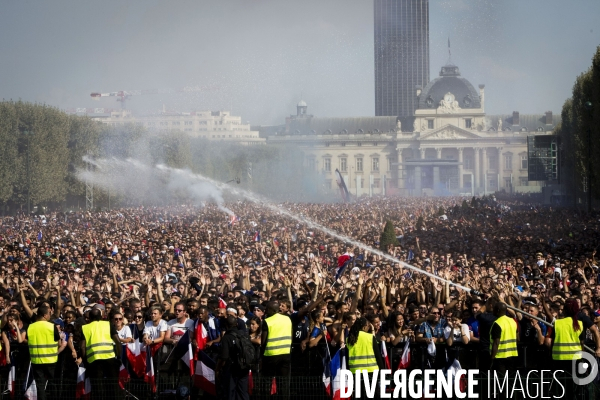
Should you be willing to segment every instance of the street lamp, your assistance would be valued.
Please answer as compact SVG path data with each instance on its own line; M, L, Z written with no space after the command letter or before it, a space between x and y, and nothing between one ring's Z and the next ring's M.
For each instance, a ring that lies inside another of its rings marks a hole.
M591 212L592 206L592 177L591 146L591 124L588 124L587 133L588 144L587 142L588 149L587 174L588 191L587 196L587 209L588 213ZM593 108L593 104L589 101L584 103L584 107L590 115Z
M34 132L26 130L25 130L21 133L26 136L27 142L26 154L27 160L26 159L27 167L27 205L28 215L31 213L30 200L31 185L30 172L30 139L34 134Z

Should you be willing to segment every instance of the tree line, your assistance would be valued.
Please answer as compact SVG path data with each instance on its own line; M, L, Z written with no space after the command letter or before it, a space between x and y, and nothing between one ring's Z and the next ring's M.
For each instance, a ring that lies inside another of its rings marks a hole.
M160 163L174 168L187 169L220 181L231 181L277 200L288 200L292 199L315 200L319 194L318 173L304 169L304 155L296 148L258 145L251 146L191 137L179 131L148 131L143 126L132 124L113 126L96 121L84 116L70 115L52 106L18 101L0 101L0 214L13 213L20 210L26 211L28 198L33 212L41 213L40 208L63 209L85 207L85 183L77 178L77 170L86 168L84 155L93 158L139 159L153 165ZM94 201L96 208L108 207L110 193L94 187ZM123 199L113 194L111 204L117 207Z
M592 197L597 200L600 196L600 164L597 157L600 147L600 45L592 58L592 64L589 69L577 77L572 90L572 96L564 102L561 113L561 122L556 128L554 133L560 137L560 180L567 188L569 195L576 201L580 200L585 203L585 196L584 192L589 186L587 180L591 176ZM587 168L591 164L591 169Z

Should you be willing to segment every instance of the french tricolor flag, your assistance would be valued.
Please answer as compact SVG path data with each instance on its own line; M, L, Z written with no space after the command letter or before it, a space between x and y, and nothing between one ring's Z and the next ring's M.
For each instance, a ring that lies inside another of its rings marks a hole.
M174 348L170 357L172 357L176 360L180 359L187 365L190 370L190 374L193 378L194 374L194 357L192 348L192 344L190 338L190 332L188 329L184 334L179 340Z
M75 398L80 399L87 400L91 398L91 386L90 379L86 377L86 370L83 366L79 366L77 374L77 380Z
M239 219L235 214L231 214L230 217L229 225L230 223L230 225L234 225L235 223L239 221Z
M381 341L381 349L382 357L384 361L386 369L391 369L390 361L386 346L385 342L383 341Z
M203 323L198 320L196 323L195 331L196 335L196 343L198 351L198 355L206 346L206 344L208 340L208 333L206 328ZM199 356L197 356L193 359L197 360Z
M337 262L338 266L336 269L335 280L336 281L342 276L346 268L353 259L353 255L349 253L345 253L339 257Z
M8 382L7 386L10 394L10 398L13 399L15 398L16 378L16 363L13 359L12 362L8 377Z
M342 399L341 393L343 387L345 392L347 391L348 383L342 379L341 375L341 371L346 369L346 349L340 349L334 356L331 360L330 364L331 378L331 393L333 400L338 400ZM350 398L348 397L342 397L345 398Z
M125 385L129 382L130 376L128 370L125 366L123 362L122 362L120 366L119 375L119 385L121 389L125 389Z
M213 396L216 396L215 373L216 364L204 351L200 351L196 365L194 379L194 386L195 386L201 389L205 392Z
M146 371L146 361L145 354L143 354L142 349L141 336L138 328L136 324L130 324L129 326L131 330L133 338L133 342L127 343L126 346L126 357L130 367L137 377L143 377Z
M255 232L254 237L254 241L256 242L260 242L261 240L260 231L256 231L258 232Z
M29 367L26 378L24 388L25 392L24 394L24 398L30 400L36 400L37 398L37 388L31 369L31 363L30 361L29 366Z
M146 351L146 373L144 377L144 381L149 384L151 389L152 393L156 393L157 392L157 388L156 384L155 377L154 365L152 357L152 351Z
M398 369L407 369L410 365L411 360L410 343L409 341L406 341L400 361L398 367Z

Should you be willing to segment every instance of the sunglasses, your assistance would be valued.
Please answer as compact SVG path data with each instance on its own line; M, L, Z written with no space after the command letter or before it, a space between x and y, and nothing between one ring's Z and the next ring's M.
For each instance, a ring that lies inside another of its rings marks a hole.
M175 309L176 314L177 313L180 312L184 312L184 310L180 309Z
M440 315L440 312L432 312L433 315Z
M114 318L115 321L121 321L124 319L122 318Z
M144 317L141 315L137 315L136 314L135 319L141 319Z

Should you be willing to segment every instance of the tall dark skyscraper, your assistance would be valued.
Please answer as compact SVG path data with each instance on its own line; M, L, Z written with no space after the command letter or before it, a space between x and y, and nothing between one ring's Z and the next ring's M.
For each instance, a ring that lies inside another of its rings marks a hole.
M417 105L416 91L415 86L420 84L423 89L429 81L429 23L428 0L374 0L375 82L375 110L376 116L412 116Z

